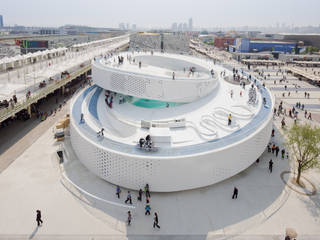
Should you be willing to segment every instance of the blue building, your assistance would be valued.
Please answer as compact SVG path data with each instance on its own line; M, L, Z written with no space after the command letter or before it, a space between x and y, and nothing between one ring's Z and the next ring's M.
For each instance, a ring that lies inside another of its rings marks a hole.
M239 52L249 52L250 50L250 39L244 38L237 38L235 41L236 51Z
M295 49L297 44L294 42L276 41L256 40L252 40L245 38L239 38L235 40L235 47L237 52L269 52L273 51L287 53L291 53Z
M4 26L3 21L3 17L4 16L0 15L0 28L3 28Z

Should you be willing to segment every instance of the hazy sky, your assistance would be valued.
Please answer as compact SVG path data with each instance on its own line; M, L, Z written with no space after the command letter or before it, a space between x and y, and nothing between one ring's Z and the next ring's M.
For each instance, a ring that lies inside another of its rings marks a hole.
M111 0L12 0L0 0L0 15L3 15L5 25L11 25L15 24L29 26L59 26L67 24L73 24L106 27L117 27L120 22L127 22L145 27L170 27L173 22L186 22L190 16L193 18L194 26L213 27L244 26L272 26L284 23L288 25L293 24L297 26L306 25L320 25L320 0Z

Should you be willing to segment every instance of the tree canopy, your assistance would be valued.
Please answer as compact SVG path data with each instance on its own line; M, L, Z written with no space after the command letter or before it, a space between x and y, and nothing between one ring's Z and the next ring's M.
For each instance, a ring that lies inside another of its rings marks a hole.
M319 157L320 155L320 128L311 126L310 124L301 125L299 124L294 124L288 132L288 139L287 143L289 148L291 148L294 157L298 164L297 168L298 172L298 175L296 180L299 185L300 177L302 172L306 170L311 168L320 167Z
M302 53L305 54L314 54L312 53L317 52L320 50L316 47L312 46L308 46L304 49L306 50Z

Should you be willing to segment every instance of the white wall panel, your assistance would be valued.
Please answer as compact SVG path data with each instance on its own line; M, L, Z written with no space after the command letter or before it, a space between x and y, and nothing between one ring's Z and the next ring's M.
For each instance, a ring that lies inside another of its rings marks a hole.
M80 161L95 174L109 182L131 189L138 189L142 187L148 182L151 187L152 191L166 192L183 190L201 187L213 184L219 182L236 174L250 166L263 152L270 139L270 135L272 128L272 115L271 113L260 128L250 136L244 136L244 139L222 148L193 155L170 156L152 156L152 151L149 157L123 153L108 149L108 146L103 146L88 139L81 131L75 122L71 119L71 139L72 145Z
M147 98L157 100L173 102L181 102L185 103L194 101L210 94L218 85L218 80L210 77L207 79L179 80L173 80L169 78L151 77L122 71L108 67L104 67L100 64L95 62L92 66L93 82L102 88L117 92L122 94L134 96L140 98Z

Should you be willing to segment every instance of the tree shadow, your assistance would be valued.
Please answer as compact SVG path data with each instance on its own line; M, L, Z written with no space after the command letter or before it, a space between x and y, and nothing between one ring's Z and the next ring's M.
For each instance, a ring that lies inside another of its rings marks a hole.
M316 194L309 196L308 196L297 194L298 198L304 203L307 209L311 214L313 217L318 218L320 217L320 194L319 189L315 189L317 190ZM318 182L313 178L311 176L309 180L314 183L315 186L319 186L319 182ZM319 174L318 172L317 174ZM309 176L308 177L309 179Z

